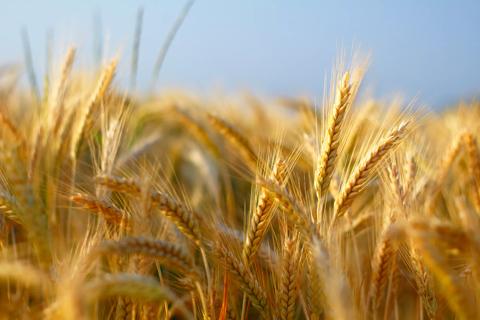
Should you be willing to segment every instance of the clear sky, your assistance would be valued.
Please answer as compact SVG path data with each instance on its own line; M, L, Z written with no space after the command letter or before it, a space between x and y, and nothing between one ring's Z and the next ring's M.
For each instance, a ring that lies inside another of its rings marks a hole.
M322 97L325 76L329 76L338 55L343 51L348 57L353 48L371 54L371 63L365 85L377 97L389 97L400 92L407 101L415 97L418 102L440 107L461 98L478 97L480 92L480 1L413 0L393 1L349 1L269 0L257 1L197 0L176 37L166 58L158 84L159 88L182 87L204 93L220 89L227 92L249 89L266 96L306 94L316 97ZM37 73L44 73L47 30L53 30L55 56L59 58L70 43L78 46L80 58L76 67L92 66L94 59L94 39L99 35L104 42L104 56L108 58L120 52L122 63L119 76L128 79L131 50L137 7L144 6L144 21L141 42L138 83L140 87L147 87L158 51L175 19L185 2L177 0L135 1L120 0L46 1L23 0L19 1L2 1L0 16L0 63L21 62L23 55L20 34L21 27L28 29ZM101 17L101 35L96 34L93 23L95 14Z

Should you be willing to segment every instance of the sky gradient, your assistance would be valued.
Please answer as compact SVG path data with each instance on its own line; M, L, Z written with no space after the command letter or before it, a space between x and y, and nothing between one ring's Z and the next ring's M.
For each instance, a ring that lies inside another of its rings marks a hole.
M244 1L197 0L177 35L166 58L157 87L161 88L182 87L204 93L221 90L228 93L246 89L265 96L307 94L318 99L323 95L324 79L329 77L334 63L342 52L349 58L354 50L370 55L371 59L364 88L376 97L388 98L400 93L407 102L412 99L438 108L461 98L479 97L480 89L479 73L480 69L480 1L417 1L409 0L392 2L382 1L288 1L280 0ZM94 64L94 43L96 35L104 42L103 55L106 59L120 53L121 62L118 81L127 83L136 13L139 6L144 7L144 19L139 62L138 86L145 89L150 81L153 66L160 47L183 5L184 1L112 1L27 1L3 2L0 22L2 33L0 48L0 63L23 62L23 53L20 31L24 26L29 32L36 72L41 75L45 71L47 30L53 30L54 57L61 57L68 46L73 43L78 47L79 58L75 67L88 67ZM100 17L101 23L100 35L94 32L94 16Z

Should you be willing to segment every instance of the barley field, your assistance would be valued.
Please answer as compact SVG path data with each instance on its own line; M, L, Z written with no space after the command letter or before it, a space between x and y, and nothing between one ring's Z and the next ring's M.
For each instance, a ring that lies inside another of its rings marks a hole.
M142 93L118 84L119 58L108 59L97 69L77 68L78 50L72 46L52 63L52 70L38 83L28 50L25 69L5 65L0 71L0 319L304 319L315 320L326 319L477 319L480 308L480 153L479 149L480 105L477 101L460 102L436 113L416 104L356 97L368 68L367 60L349 60L334 67L320 102L306 97L263 98L250 94L200 96L187 90ZM179 18L153 71L158 73L183 16ZM19 84L20 75L27 74L30 86ZM134 56L132 71L137 68Z
M475 102L453 106L438 114L372 100L357 103L356 96L366 69L363 63L335 72L321 105L315 105L306 98L262 100L249 96L199 98L182 91L149 96L135 96L115 85L116 59L90 74L74 70L75 48L69 49L39 96L15 86L15 70L3 70L0 97L1 182L0 187L0 310L3 319L445 319L474 319L478 311L480 264L480 160L477 140L480 120L480 105Z

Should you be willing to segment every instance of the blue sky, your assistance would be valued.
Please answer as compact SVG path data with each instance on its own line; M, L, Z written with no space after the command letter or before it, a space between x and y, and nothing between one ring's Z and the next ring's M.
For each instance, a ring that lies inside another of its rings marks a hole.
M476 97L480 92L480 1L407 0L401 1L288 1L284 0L244 1L197 0L171 46L158 81L158 88L182 87L204 93L220 90L230 92L248 89L258 94L268 96L306 94L318 98L322 96L325 77L329 77L333 66L340 53L344 52L347 57L355 50L371 54L371 61L364 87L376 97L385 98L400 94L408 101L414 98L420 103L439 107L463 97ZM76 67L93 66L94 19L95 13L101 17L102 30L100 36L104 43L105 59L119 53L121 57L120 81L128 79L131 48L137 7L144 6L144 21L139 66L138 82L140 87L147 87L158 51L168 31L185 1L162 0L152 1L42 1L4 1L0 15L2 38L0 45L0 63L21 62L23 55L20 34L21 27L26 27L30 38L37 74L45 72L46 30L54 30L54 55L59 58L69 44L75 44L80 51Z

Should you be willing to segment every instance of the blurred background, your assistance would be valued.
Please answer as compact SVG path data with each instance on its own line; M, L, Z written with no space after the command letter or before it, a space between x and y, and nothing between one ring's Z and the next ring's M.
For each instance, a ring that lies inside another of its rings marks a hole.
M175 37L167 54L156 84L156 89L183 88L202 94L215 92L232 93L247 90L262 96L278 96L307 95L318 99L322 98L325 82L341 54L347 63L354 52L370 55L370 65L364 87L368 93L380 98L390 98L399 94L407 101L414 100L418 103L440 108L461 99L472 99L480 93L479 73L480 69L480 1L405 0L392 2L382 1L289 1L281 0L249 1L196 0ZM47 53L50 49L56 62L61 58L69 45L74 44L78 49L76 68L90 68L116 55L121 57L119 81L122 85L128 85L135 23L139 8L143 8L143 20L139 59L137 89L146 90L151 82L152 70L160 49L186 2L177 0L135 1L93 0L73 1L3 1L0 16L2 39L0 43L0 63L23 63L24 51L22 44L21 29L26 30L30 42L34 67L40 82L47 67Z

